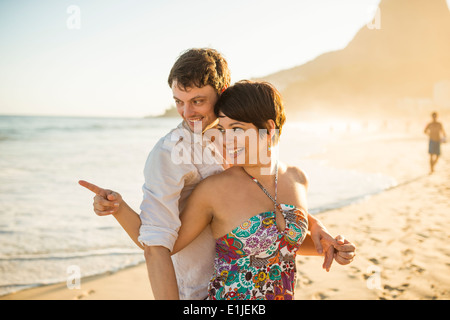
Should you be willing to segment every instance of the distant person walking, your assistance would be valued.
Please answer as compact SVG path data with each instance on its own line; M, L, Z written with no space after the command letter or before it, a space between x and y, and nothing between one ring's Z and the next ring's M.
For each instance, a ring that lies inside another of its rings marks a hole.
M434 167L439 159L440 153L440 146L441 142L446 142L446 134L443 127L441 123L437 121L438 114L434 111L432 114L432 122L428 123L424 131L429 137L429 143L430 165L430 174L434 172Z

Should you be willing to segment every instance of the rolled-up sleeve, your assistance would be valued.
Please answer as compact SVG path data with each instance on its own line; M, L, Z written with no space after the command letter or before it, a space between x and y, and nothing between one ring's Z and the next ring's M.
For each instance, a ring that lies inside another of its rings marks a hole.
M150 153L147 159L144 170L145 183L142 188L143 192L143 200L140 207L141 228L138 240L141 244L149 246L163 246L172 251L181 224L179 216L179 203L182 191L188 181L192 180L193 176L198 175L195 165L185 163L177 164L172 161L171 156L171 147L167 145L167 139L162 138L157 144Z

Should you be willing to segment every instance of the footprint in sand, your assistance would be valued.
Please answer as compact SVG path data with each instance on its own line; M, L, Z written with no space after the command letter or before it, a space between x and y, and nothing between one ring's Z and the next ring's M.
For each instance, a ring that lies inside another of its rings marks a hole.
M413 250L408 248L408 249L401 251L401 252L403 256L407 256L413 254L414 252Z
M312 280L303 273L300 271L296 271L298 272L298 276L296 282L296 286L301 287L299 288L310 286L313 282Z
M339 289L333 288L323 291L320 291L313 294L312 297L313 300L324 300L328 298L335 292L339 291Z
M361 272L362 271L358 268L354 266L350 266L348 269L348 277L352 279L354 279L360 276Z
M384 285L383 288L383 292L381 297L379 298L382 299L394 299L399 297L409 286L408 282L397 287L393 287L389 285Z
M410 264L409 267L412 270L416 273L418 274L422 274L422 273L427 270L419 266L414 264Z
M85 298L94 293L96 292L93 290L88 290L90 291L86 291L75 297L74 300L80 300Z
M401 251L401 253L403 257L403 261L406 263L411 263L414 258L414 252L413 250L408 248L408 249Z
M382 241L374 237L371 237L370 240L372 240L374 242L378 243L382 242Z

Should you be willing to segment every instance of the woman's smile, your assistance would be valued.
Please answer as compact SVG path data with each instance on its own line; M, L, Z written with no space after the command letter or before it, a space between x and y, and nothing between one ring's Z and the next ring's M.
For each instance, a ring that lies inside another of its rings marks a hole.
M236 158L240 155L245 151L245 147L240 147L242 148L232 149L227 149L228 154L232 157Z

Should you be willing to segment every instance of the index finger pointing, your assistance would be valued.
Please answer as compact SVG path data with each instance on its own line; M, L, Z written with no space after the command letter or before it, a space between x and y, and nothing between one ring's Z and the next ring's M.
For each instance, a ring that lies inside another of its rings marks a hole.
M105 196L105 190L93 184L83 180L79 180L78 184L79 183L82 186L88 189L96 194L101 196Z

